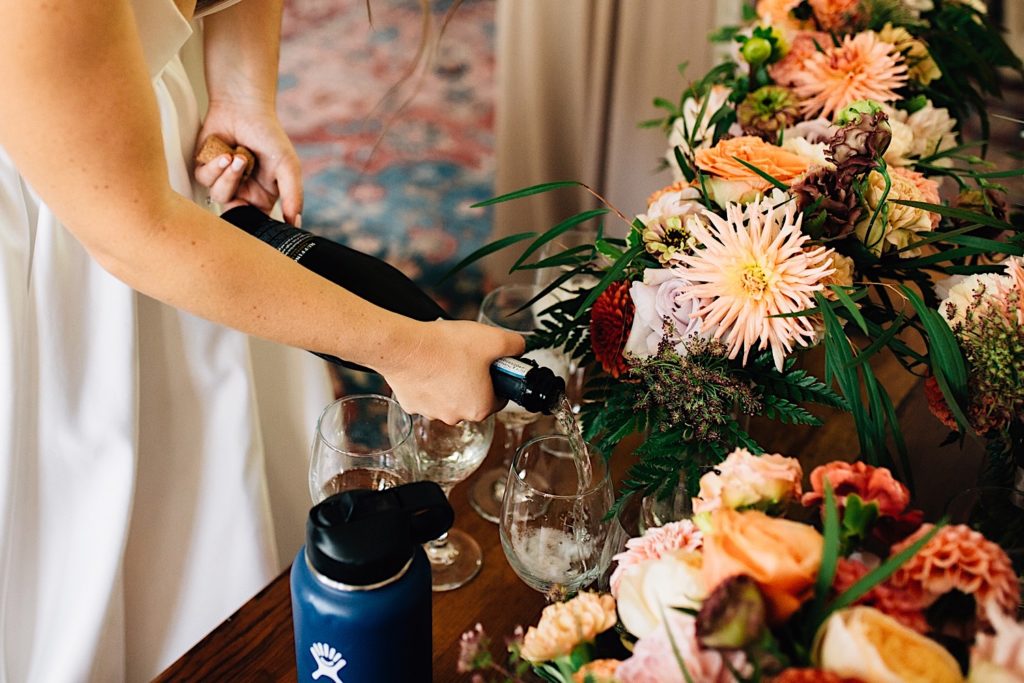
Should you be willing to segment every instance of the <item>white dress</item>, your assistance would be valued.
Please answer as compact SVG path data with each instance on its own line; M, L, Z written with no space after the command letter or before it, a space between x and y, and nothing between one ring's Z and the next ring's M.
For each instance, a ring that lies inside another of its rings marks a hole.
M329 384L321 362L302 351L260 347L260 358L269 357L275 384L298 376L311 381L305 390L278 383L267 393L291 403L283 409L257 405L249 338L141 296L100 268L25 182L0 147L0 539L0 683L149 680L273 578L290 557L277 558L265 470L264 439L257 413L282 415L280 427L291 436L277 440L292 464L273 466L292 470L303 497L307 443L318 410L329 401ZM170 179L177 192L195 197L189 162L200 119L193 90L177 53L193 31L170 0L135 0L136 17L159 104ZM308 498L287 504L301 512Z

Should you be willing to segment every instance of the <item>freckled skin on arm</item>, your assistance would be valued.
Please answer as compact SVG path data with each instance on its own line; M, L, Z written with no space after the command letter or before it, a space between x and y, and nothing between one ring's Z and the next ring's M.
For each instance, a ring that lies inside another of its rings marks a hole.
M496 358L522 352L522 337L482 325L460 321L421 323L390 313L334 285L172 191L167 175L157 107L129 0L0 0L0 85L0 143L29 182L100 265L133 288L173 306L251 334L294 346L345 358L383 373L405 409L450 421L480 418L498 406L489 381L488 364Z

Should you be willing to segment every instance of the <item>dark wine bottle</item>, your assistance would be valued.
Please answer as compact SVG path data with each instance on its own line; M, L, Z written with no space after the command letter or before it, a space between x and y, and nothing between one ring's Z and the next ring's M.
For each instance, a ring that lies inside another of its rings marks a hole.
M222 214L222 218L271 246L301 265L349 291L353 294L387 310L424 322L451 318L444 309L401 271L382 260L276 220L251 206L239 206ZM565 381L548 368L540 366L530 359L509 357L497 360L489 367L496 395L520 405L528 411L549 414L555 410L565 390ZM371 370L328 354L316 353L327 361L349 368L367 372Z

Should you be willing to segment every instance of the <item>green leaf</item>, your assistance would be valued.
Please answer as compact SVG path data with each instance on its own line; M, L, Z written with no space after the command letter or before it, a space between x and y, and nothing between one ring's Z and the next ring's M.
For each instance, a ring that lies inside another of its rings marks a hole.
M492 253L499 251L513 244L536 236L537 232L524 232L505 237L483 246L472 253L460 261L441 277L438 283L442 283L469 265Z
M609 240L605 239L599 239L595 241L595 246L598 252L614 261L622 257L624 252L616 246Z
M1010 224L988 215L965 209L937 204L907 200L894 199L889 201L893 203L924 210L942 215L950 218L954 218L1007 231L1014 231L1014 227Z
M775 187L784 191L789 191L789 186L756 166L744 160L734 156L733 159L759 176L770 183Z
M885 328L881 335L877 336L869 346L858 353L852 361L850 367L855 367L866 362L889 343L903 328L903 324L906 320L906 315L901 312L892 323L889 328ZM870 335L869 331L865 330L866 334Z
M825 477L824 482L824 537L822 558L815 586L815 596L812 614L817 615L823 615L825 604L830 590L833 584L838 564L840 548L840 536L838 508L831 482ZM813 621L820 622L821 617Z
M612 266L605 274L598 284L592 289L585 300L584 300L576 314L577 319L583 315L603 292L615 281L616 281L629 264L644 248L642 244L631 248L617 261Z
M536 251L545 244L580 224L609 213L609 209L600 208L590 210L571 216L543 233L527 247L513 265L511 270L516 270Z
M836 295L838 299L850 314L852 320L858 324L864 334L868 334L867 324L854 301L846 291L845 288L838 285L829 285L830 290Z
M831 613L851 605L876 586L890 577L896 570L920 551L947 522L943 519L917 541L899 553L891 556L884 562L852 585L826 608L822 621Z
M557 181L532 186L482 201L472 205L471 208L477 208L484 207L517 199L549 191L555 189L572 186L583 187L583 184L577 181Z
M927 336L931 369L947 403L958 424L966 434L970 429L969 421L960 407L966 403L967 393L967 370L959 345L950 327L937 311L928 308L917 294L905 285L900 285L901 290L911 303L923 325Z
M589 256L594 252L594 246L584 244L569 248L564 251L531 264L525 264L513 270L534 270L571 265L575 266L579 266L583 265L589 261Z

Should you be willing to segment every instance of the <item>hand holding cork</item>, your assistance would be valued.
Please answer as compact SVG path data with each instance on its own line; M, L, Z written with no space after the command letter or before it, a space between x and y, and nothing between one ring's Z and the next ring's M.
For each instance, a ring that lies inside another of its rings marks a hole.
M197 165L204 165L223 155L238 155L246 158L246 163L242 178L244 181L250 177L256 165L256 159L252 152L243 146L239 145L233 148L216 135L210 135L203 142L196 152L194 159Z

